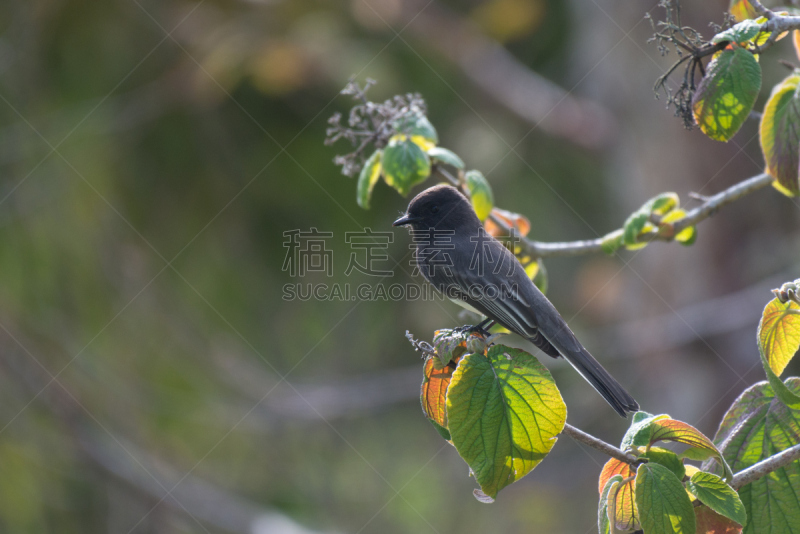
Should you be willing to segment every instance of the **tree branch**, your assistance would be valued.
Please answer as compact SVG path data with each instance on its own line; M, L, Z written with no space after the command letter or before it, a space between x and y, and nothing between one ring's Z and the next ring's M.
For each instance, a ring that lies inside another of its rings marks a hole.
M626 453L620 449L597 438L567 423L566 422L562 433L581 443L585 444L616 459L629 464L635 464L638 460L634 457Z
M800 444L797 444L754 465L736 474L733 479L730 485L737 490L744 486L753 482L774 471L783 467L796 460L800 459Z
M672 235L666 235L659 233L657 229L641 234L638 239L640 243L656 241L672 241L681 230L699 223L715 214L719 209L770 184L774 178L770 175L763 173L747 179L732 186L713 196L705 197L701 205L691 210L681 219L674 223ZM522 237L519 242L526 254L534 258L540 258L560 256L574 256L586 254L600 253L603 251L602 244L606 236L602 236L594 239L565 242L542 242ZM436 170L456 186L463 186L463 180L461 176L457 177L437 165ZM507 232L512 230L505 222L494 214L490 214L490 219L496 224Z

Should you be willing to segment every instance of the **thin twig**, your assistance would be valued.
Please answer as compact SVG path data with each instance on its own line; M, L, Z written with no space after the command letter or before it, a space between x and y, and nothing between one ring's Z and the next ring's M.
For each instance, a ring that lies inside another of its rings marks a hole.
M737 490L742 487L757 480L770 473L785 466L794 461L800 459L800 444L797 444L754 465L736 474L733 479L730 485Z
M689 211L684 217L673 224L673 232L669 235L659 233L657 229L639 235L638 242L642 243L656 241L672 241L681 230L699 223L715 214L719 209L772 183L774 177L763 173L742 181L712 196L704 197L701 205ZM602 246L605 236L594 239L565 242L543 242L521 237L519 242L526 254L534 258L540 258L562 256L573 256L603 252ZM434 169L456 186L461 185L462 181L444 169L438 167ZM489 218L496 224L507 232L512 230L506 222L491 213Z
M620 449L597 438L567 423L566 422L562 433L577 441L589 446L623 462L630 464L635 464L638 460L634 457L626 453Z

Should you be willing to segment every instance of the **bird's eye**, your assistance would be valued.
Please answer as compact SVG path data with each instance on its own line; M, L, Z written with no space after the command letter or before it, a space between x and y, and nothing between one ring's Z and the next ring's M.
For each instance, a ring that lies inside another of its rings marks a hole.
M430 209L431 213L435 213L434 214L439 212L439 207L437 206L432 206Z

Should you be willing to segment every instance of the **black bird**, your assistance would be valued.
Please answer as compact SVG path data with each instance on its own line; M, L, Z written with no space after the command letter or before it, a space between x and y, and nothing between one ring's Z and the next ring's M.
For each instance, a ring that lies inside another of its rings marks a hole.
M416 245L417 264L421 273L435 288L460 305L487 317L482 326L492 321L529 340L550 357L563 356L600 394L620 416L626 417L627 412L639 411L638 403L599 363L582 345L553 305L532 282L515 256L501 243L487 234L467 198L457 188L447 185L437 185L420 193L411 201L405 214L394 222L392 226L410 226Z

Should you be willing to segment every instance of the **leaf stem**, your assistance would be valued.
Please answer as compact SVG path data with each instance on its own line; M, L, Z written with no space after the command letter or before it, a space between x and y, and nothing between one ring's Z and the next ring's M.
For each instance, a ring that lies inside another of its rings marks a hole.
M800 444L797 444L754 465L736 474L733 479L730 485L737 490L748 484L753 482L778 469L779 469L800 458Z
M634 464L638 462L636 458L626 453L620 449L593 436L567 423L566 422L562 433L577 441L587 445L625 463Z

